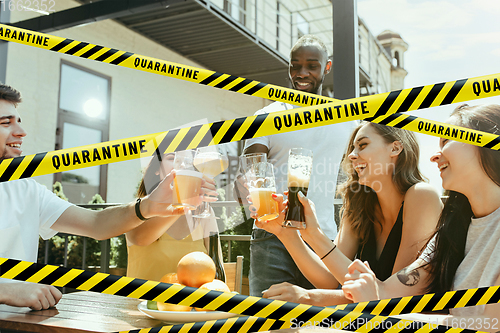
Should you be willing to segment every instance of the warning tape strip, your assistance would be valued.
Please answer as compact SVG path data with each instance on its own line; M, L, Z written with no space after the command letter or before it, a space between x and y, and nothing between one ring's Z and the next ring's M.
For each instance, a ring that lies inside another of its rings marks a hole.
M416 88L324 104L319 107L308 107L234 119L142 136L99 143L97 144L18 157L1 161L0 166L0 182L32 177L134 159L153 155L157 149L161 152L171 152L277 134L339 123L352 120L366 119L373 122L467 143L496 150L500 149L500 136L493 134L394 112L413 110L413 106L423 105L418 101L427 98L423 88L419 94L413 94ZM466 93L473 83L460 83L462 94L456 92L453 102L471 97ZM482 77L484 80L498 82L500 74ZM449 91L439 99L440 106L450 93ZM499 88L494 91L500 96L500 83ZM428 93L434 89L427 85ZM450 81L449 85L458 85Z
M250 80L230 75L142 56L101 46L36 32L0 24L0 39L19 43L111 64L137 69L233 91L298 105L311 105L304 108L256 116L246 117L160 133L156 135L152 143L149 136L117 140L88 146L31 155L2 161L0 165L0 182L72 170L87 167L112 163L151 155L157 149L164 152L170 152L276 134L353 120L363 119L427 134L434 135L494 149L500 149L500 140L497 136L398 113L487 97L500 95L500 74L460 80L419 87L342 101ZM147 145L149 149L142 149ZM161 142L157 147L156 142Z
M332 98L270 84L200 68L176 63L89 43L10 26L0 23L0 39L65 54L105 63L156 74L205 85L221 89L300 106L313 106L331 102L339 102L339 100ZM500 90L499 76L489 76L440 83L407 89L408 93L403 101L399 100L397 104L397 110L393 108L388 113L402 112L421 109L481 98L496 96ZM399 90L390 93L389 97L384 106L389 109L396 99L403 91ZM383 115L385 111L383 107L376 116Z
M404 314L439 311L446 309L500 303L500 286L492 286L466 290L460 290L440 293L412 296L358 303L339 305L334 308L354 312L368 313L373 315L390 316ZM162 327L158 332L158 327L154 328L141 329L139 333L174 332L197 332L201 330L209 332L218 332L218 330L224 328L224 332L232 332L247 333L264 331L278 329L289 328L293 325L287 325L283 321L253 317L241 317L237 319L232 318L230 319L205 322L182 324ZM335 324L325 321L324 324L331 328L335 328ZM138 333L140 330L131 330L130 333ZM298 325L297 320L292 323Z
M331 98L295 90L244 78L200 68L154 58L116 49L89 43L10 26L5 24L0 24L0 39L78 57L119 66L174 78L248 95L305 106L311 106L339 100Z
M363 119L383 124L456 140L498 150L500 143L499 136L397 113L499 95L500 91L499 74L402 90L389 93L342 101L220 73L165 61L88 43L81 42L0 24L0 39L33 46L57 52L185 80L218 88L297 105L313 106L335 101L319 108L312 107L274 114L273 124L266 124L267 115L242 118L210 124L203 133L200 126L150 135L162 142L158 146L151 144L153 140L142 137L114 141L62 151L31 155L3 161L0 165L0 182L132 159L151 154L157 149L168 152L286 132L358 119ZM335 309L320 308L255 298L241 308L241 314L276 316L280 320L292 315L312 319L359 318L372 315ZM240 295L214 295L212 291L206 292L186 287L180 287L164 284L161 294L155 295L154 300L178 303L186 301L190 305L221 310L235 299L238 307L252 298ZM54 281L54 285L61 284L61 279L66 278L64 285L69 287L77 279L77 289L90 290L118 294L123 289L127 290L132 282L140 280L108 275L75 270L69 270ZM19 262L10 269L1 273L12 259L0 259L0 277L11 278L40 283L61 268L53 265L50 274L39 273L49 265L44 265L32 276L22 279L33 263ZM146 294L162 285L155 282L142 280L135 289L122 296L147 298ZM370 323L387 321L397 323L399 319L371 316ZM425 332L449 330L443 327L434 328L425 326ZM9 272L20 265L23 269L9 277ZM383 301L378 301L373 311L379 308ZM81 282L86 273L93 274ZM357 310L363 304L357 304L353 310ZM370 302L362 308L368 309Z
M494 303L498 303L499 295L498 286L445 293L440 299L436 299L433 294L392 300L375 301L350 305L343 309L313 306L267 299L231 293L227 293L194 288L171 284L74 269L65 268L53 265L46 265L12 259L0 258L0 278L4 278L50 285L58 287L68 287L77 289L121 296L196 307L280 321L287 325L296 322L308 323L325 322L331 324L340 323L339 329L351 326L353 322L365 325L385 322L392 327L400 322L410 326L414 321L381 316L381 308L390 307L388 303L406 304L405 306L397 305L391 310L391 314L395 314L404 310L421 312L427 309L440 309L446 306L458 307ZM449 330L441 326L435 327L426 327L425 332L443 332ZM371 311L364 314L360 311ZM407 305L417 302L411 306Z

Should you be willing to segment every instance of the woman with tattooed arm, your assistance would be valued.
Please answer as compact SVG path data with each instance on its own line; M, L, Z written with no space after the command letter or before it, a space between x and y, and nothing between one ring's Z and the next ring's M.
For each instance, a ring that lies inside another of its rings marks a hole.
M439 151L431 157L431 162L436 162L441 173L443 188L449 192L449 197L445 205L438 224L438 231L419 258L414 263L398 272L383 282L377 279L368 265L358 260L351 264L343 288L346 297L356 302L422 294L428 292L440 292L500 285L500 152L489 148L482 148L459 142L441 138ZM444 324L455 326L459 323L461 328L466 325L471 329L486 331L500 331L500 303L462 308L450 309L451 316L446 318ZM462 104L453 112L448 123L495 134L500 134L500 105L489 105L470 107Z

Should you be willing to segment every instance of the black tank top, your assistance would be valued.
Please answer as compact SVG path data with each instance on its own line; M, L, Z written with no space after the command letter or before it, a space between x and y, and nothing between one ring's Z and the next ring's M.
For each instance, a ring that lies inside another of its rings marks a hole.
M357 257L364 262L367 261L378 279L384 281L392 275L392 272L399 249L402 235L403 219L403 211L404 201L399 211L397 219L387 239L381 254L378 260L376 258L377 248L375 234L372 229L368 237L368 242L359 247Z

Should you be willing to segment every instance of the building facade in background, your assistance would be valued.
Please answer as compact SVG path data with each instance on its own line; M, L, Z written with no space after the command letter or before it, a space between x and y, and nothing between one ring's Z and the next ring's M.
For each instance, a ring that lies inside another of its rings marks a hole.
M128 11L123 8L81 22L80 17L94 11L83 9L96 6L99 1L79 0L57 0L51 11L15 10L1 16L20 26L35 24L42 32L192 66L204 68L282 86L289 86L287 71L289 50L295 41L304 34L316 34L325 41L331 53L333 45L332 20L332 6L329 0L300 1L296 0L212 0L162 1L169 5L158 9L145 0L143 6ZM203 119L209 122L253 115L255 111L269 104L267 100L196 84L13 43L9 43L7 47L0 45L2 54L8 55L0 60L0 72L5 71L5 82L22 91L24 101L19 108L27 134L23 145L24 153L30 154L165 131ZM359 18L359 51L360 95L367 95L403 88L406 71L404 67L404 53L409 47L397 33L385 31L376 38L363 21ZM95 193L100 193L107 202L127 202L132 200L141 176L141 169L148 162L135 160L73 171L64 174L41 176L36 179L50 188L55 179L62 181L67 195L73 203L87 203ZM324 94L334 98L332 73L325 79ZM229 183L237 168L237 159L233 158L223 183ZM48 20L48 15L64 15L64 25L57 26L58 20ZM237 157L238 143L227 147L230 154Z

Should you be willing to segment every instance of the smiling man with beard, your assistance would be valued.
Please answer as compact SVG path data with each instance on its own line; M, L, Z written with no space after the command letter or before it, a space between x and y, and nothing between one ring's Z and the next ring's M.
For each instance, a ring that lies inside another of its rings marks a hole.
M251 139L246 141L244 153L266 153L270 162L274 164L277 189L276 193L283 193L287 188L287 161L290 148L305 148L313 151L313 169L310 182L308 195L316 204L316 208L321 227L327 236L333 240L337 234L337 226L334 219L334 208L333 201L335 194L339 167L350 134L357 124L353 122L348 122L297 131L259 138ZM308 289L315 288L303 275L286 249L276 236L254 226L250 248L250 295L255 296L262 296L263 291L275 284L284 283L284 288L293 287L289 284ZM289 64L289 77L293 89L300 91L321 95L323 83L326 75L331 71L332 63L328 56L328 51L322 40L313 35L305 35L298 40L291 50ZM281 102L275 102L258 111L256 115L293 109L299 107ZM242 199L246 191L238 186Z

